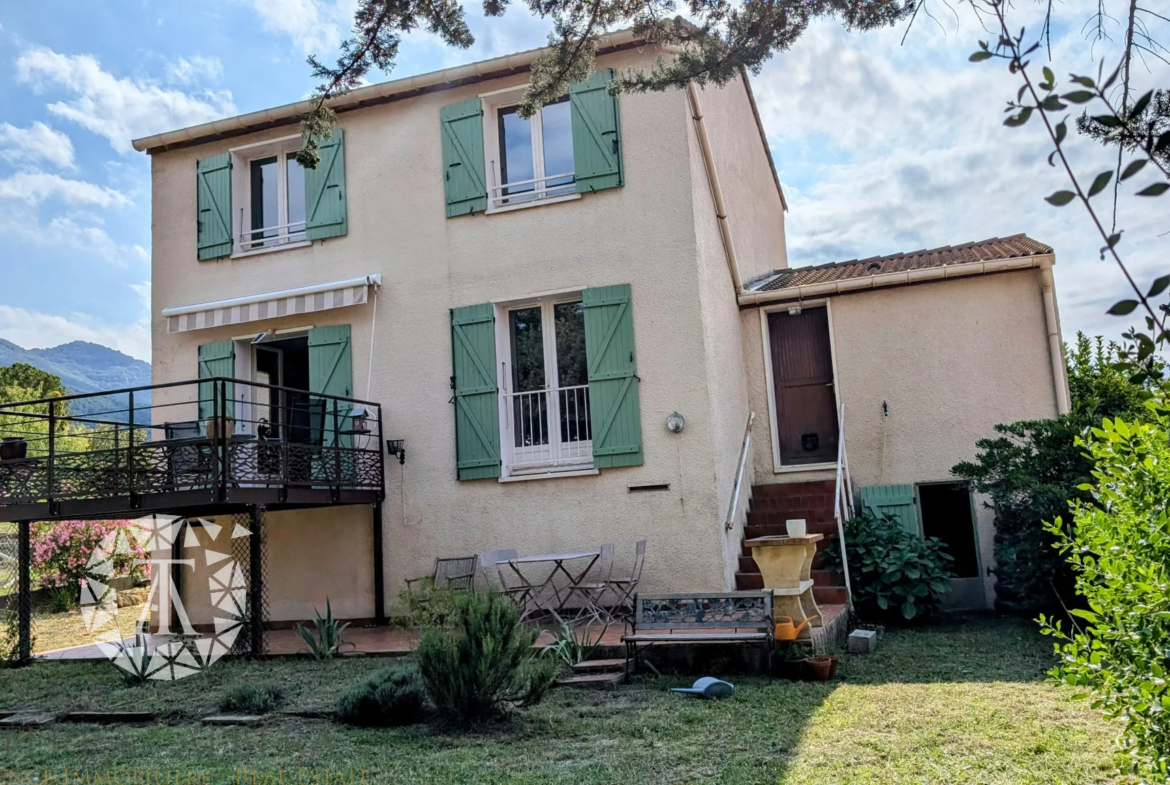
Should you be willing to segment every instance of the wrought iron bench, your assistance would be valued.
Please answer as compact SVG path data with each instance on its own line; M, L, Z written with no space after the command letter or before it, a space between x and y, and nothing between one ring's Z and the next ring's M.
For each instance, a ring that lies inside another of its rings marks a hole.
M635 610L631 633L623 636L622 640L626 647L626 675L637 671L639 649L657 645L728 643L745 643L762 646L767 656L769 677L771 678L774 628L771 591L756 592L729 592L642 594L635 595Z

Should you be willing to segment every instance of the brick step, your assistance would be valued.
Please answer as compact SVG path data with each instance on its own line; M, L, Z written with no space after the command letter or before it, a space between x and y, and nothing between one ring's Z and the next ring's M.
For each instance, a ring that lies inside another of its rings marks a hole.
M836 480L824 480L822 481L815 481L788 483L776 483L752 486L752 492L753 498L767 496L778 497L798 495L833 494L836 489Z
M834 509L833 500L828 498L824 499L800 499L788 500L766 498L762 500L751 499L748 506L749 513L782 515L788 518L832 517Z
M812 569L810 575L816 586L837 586L842 585L840 576L828 570L822 569ZM738 573L759 573L758 567L754 561L750 556L740 556L738 560ZM625 662L618 659L619 663Z
M761 511L749 510L747 514L747 525L751 526L758 525L772 525L784 527L789 519L803 519L809 524L835 522L835 517L831 510L804 510L793 513L774 511Z
M606 690L616 690L617 686L623 682L625 673L621 672L612 673L604 672L602 673L592 673L562 677L556 681L556 686Z
M826 586L814 585L813 590L814 599L819 604L831 605L836 604L845 604L847 597L847 592L844 586ZM736 572L736 589L742 591L758 591L764 589L762 576L758 573L752 573Z
M745 573L754 573L759 572L759 569L751 555L740 555L738 558L738 572Z
M603 659L582 661L573 665L572 670L578 673L590 673L620 671L624 671L626 660L619 658L613 659Z

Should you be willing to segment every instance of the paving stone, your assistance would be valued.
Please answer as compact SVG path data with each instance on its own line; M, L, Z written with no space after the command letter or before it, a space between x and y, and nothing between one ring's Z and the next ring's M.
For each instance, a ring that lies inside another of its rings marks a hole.
M159 716L154 712L114 711L76 711L65 714L59 720L63 722L70 722L104 724L127 723L140 723L153 721Z
M251 715L217 715L206 717L202 720L203 725L222 726L253 726L258 724L263 720L263 716Z
M17 712L6 718L0 721L0 728L24 728L41 727L53 724L57 721L58 715L51 713L30 711L28 712Z
M858 629L851 632L848 637L848 649L849 653L860 654L869 654L876 650L877 640L877 633L872 630L862 630Z

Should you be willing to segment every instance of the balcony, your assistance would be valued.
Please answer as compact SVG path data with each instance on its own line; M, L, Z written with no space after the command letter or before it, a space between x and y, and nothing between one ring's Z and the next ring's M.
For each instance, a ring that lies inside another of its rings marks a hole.
M505 463L510 477L587 470L593 467L592 440L588 384L569 387L501 394L505 414L504 429L506 436Z
M163 511L185 515L207 515L255 505L272 509L379 503L384 497L381 407L376 403L220 377L121 390L0 404L0 520L18 521L129 516ZM125 408L95 412L86 400L115 395Z

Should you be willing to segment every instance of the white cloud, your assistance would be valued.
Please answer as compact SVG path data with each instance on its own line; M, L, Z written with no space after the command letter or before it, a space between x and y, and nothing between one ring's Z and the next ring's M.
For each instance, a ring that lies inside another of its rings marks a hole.
M332 3L321 0L249 0L265 31L289 36L304 54L320 54L327 61L342 39L342 31L347 30L352 23L352 14L355 3L350 0L338 0Z
M30 127L19 128L7 123L0 123L0 158L18 166L46 163L66 171L76 171L73 146L69 137L41 122L34 122Z
M130 152L132 139L159 132L201 123L237 113L230 91L202 91L191 93L164 88L150 81L119 78L102 69L98 60L90 55L63 55L43 47L26 50L17 60L17 78L41 91L59 87L74 95L69 100L50 103L48 109L58 116L75 122L90 131L107 138L117 151Z
M791 209L787 217L790 265L799 266L947 245L1023 232L1055 247L1062 322L1067 337L1078 329L1117 336L1128 324L1103 314L1110 304L1126 295L1126 284L1116 265L1099 259L1101 242L1082 207L1052 208L1042 198L1068 184L1062 171L1045 165L1051 144L1037 121L1018 130L1002 126L1004 101L1014 97L1020 82L1000 64L967 64L967 55L987 33L966 15L945 36L929 25L914 28L905 47L900 45L902 28L862 34L844 32L836 22L816 22L791 50L773 59L753 84ZM1170 239L1157 236L1166 230L1165 207L1154 200L1123 196L1117 215L1126 233L1119 249L1140 282L1165 273L1156 266L1170 248ZM1053 40L1053 70L1058 73L1095 71L1092 47L1078 32L1086 10L1083 3L1057 4L1057 29L1073 31ZM1073 133L1066 144L1079 177L1087 178L1116 164L1116 153ZM1016 5L1014 24L1035 27L1042 5ZM1162 65L1140 77L1150 85L1170 82L1170 69ZM1093 203L1108 220L1111 206L1103 194ZM1103 45L1097 44L1096 57L1107 56Z
M146 303L138 320L130 324L122 325L112 324L84 313L74 313L66 315L48 314L8 305L0 304L0 337L26 348L47 348L78 340L104 345L145 361L150 362L149 283L130 287L141 297L146 292Z
M36 210L19 207L0 211L0 237L11 237L20 239L32 245L47 248L61 248L80 254L93 256L118 267L126 267L133 263L143 265L149 263L150 257L148 250L141 245L119 243L89 216L78 214L57 216L45 224L41 223Z
M189 59L180 57L178 61L168 64L166 71L167 77L170 81L182 84L189 84L204 80L216 80L223 76L223 66L221 60L217 57L207 57L196 55Z
M70 205L89 205L106 208L126 205L130 202L124 195L115 190L83 181L67 179L55 174L40 172L19 172L7 178L0 179L0 199L17 199L33 205L54 197Z

